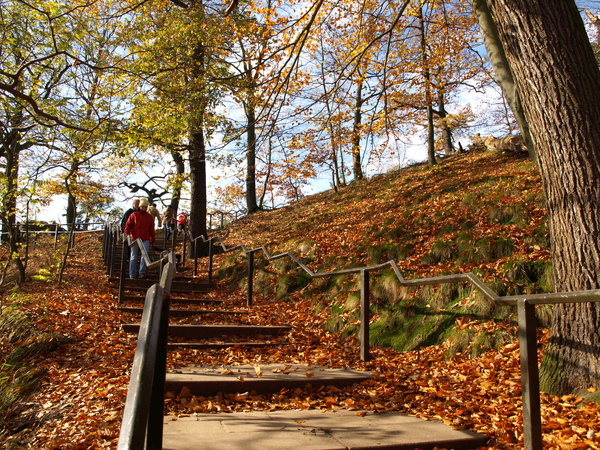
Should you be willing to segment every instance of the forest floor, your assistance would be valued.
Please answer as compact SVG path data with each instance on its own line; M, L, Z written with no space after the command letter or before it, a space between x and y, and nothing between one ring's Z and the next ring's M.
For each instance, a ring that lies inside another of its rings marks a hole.
M489 449L522 448L521 389L518 340L474 358L465 353L446 360L444 344L403 353L388 349L372 348L372 361L360 362L357 340L325 331L326 311L315 313L310 299L299 295L285 301L276 301L257 295L251 316L252 324L290 324L296 328L285 346L266 349L210 351L186 350L170 351L168 364L171 369L191 364L230 367L237 364L265 365L274 363L307 364L375 371L375 378L352 388L309 389L263 395L220 396L183 401L173 394L166 400L167 409L174 417L201 412L216 413L239 411L288 409L355 410L359 415L392 411L442 421L456 428L480 432L489 435ZM99 235L87 235L79 238L69 260L63 284L58 285L52 280L31 280L2 296L3 311L16 310L28 317L31 330L52 335L53 345L24 359L41 382L32 393L13 404L0 419L0 448L67 449L116 448L136 339L120 330L123 315L118 308L115 294L108 282L100 252ZM600 448L600 409L598 404L585 402L575 395L558 397L541 394L545 449ZM226 241L232 245L243 243L249 246L293 239L293 235L273 232L282 218L262 212L256 220L243 221L230 231ZM331 232L333 224L329 216L327 222L311 228L311 234L321 226L330 230L329 239L322 236L328 252L351 252L352 232ZM359 209L347 212L346 219L360 214L361 227L373 226L366 217L379 218L389 213L389 205L371 198L368 210L354 199ZM229 291L222 280L212 296L225 299L232 307L242 307L245 301L245 291ZM490 331L509 327L516 334L513 323L457 321L456 327L477 327ZM479 157L491 176L493 171L519 171L519 162L500 164L489 157ZM2 343L0 358L4 362L7 355L26 344L25 339L14 339ZM538 329L540 357L548 337L548 330ZM308 213L291 208L279 212L286 217ZM307 198L304 207L314 208L321 197ZM17 376L3 365L3 377ZM532 186L536 183L536 175L528 171ZM542 250L531 248L527 252L542 254Z

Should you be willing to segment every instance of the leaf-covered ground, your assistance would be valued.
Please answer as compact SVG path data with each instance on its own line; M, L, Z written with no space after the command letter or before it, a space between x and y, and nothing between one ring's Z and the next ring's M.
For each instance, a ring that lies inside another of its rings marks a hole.
M312 389L277 392L270 395L247 394L197 398L170 393L165 403L172 416L197 412L225 413L238 410L315 408L324 410L347 409L369 414L394 411L443 421L456 427L488 434L491 450L522 447L521 396L518 341L471 359L465 354L446 361L442 345L404 353L374 347L370 363L360 362L357 340L324 331L328 309L315 314L313 300L299 290L280 302L258 293L248 321L258 324L287 324L296 327L284 345L267 349L210 351L184 350L170 352L168 365L171 369L191 364L212 364L229 368L237 364L265 365L271 363L306 364L376 371L374 379L351 389ZM493 234L498 226L513 233L520 258L549 259L548 250L531 239L544 217L543 205L539 205L539 178L525 161L491 155L474 155L451 161L433 172L414 169L351 186L339 194L327 193L307 198L298 205L246 219L230 229L225 240L228 244L265 245L270 249L296 251L297 244L308 239L319 242L310 264L317 269L346 261L370 263L363 243L366 237L374 247L385 236L380 230L402 227L416 235L414 249L398 264L412 276L428 276L450 271L466 271L477 268L488 277L503 276L498 261L482 264L449 262L430 265L421 262L440 235L440 229L455 219L457 231L462 220L469 219L471 230ZM41 375L42 383L37 391L8 412L0 444L7 448L72 449L81 448L115 448L136 340L120 330L120 322L133 319L118 310L114 293L109 286L99 252L98 237L87 236L78 241L69 264L63 286L36 280L26 283L18 294L2 296L4 305L11 304L27 315L36 329L56 333L58 345L29 361ZM600 448L599 408L572 395L560 398L542 395L545 449ZM479 208L478 187L483 183L497 185L496 206L526 205L532 218L530 228L494 220L490 207ZM230 308L244 308L245 291L228 292L223 283L213 296L226 299ZM456 327L475 327L491 332L500 328L516 332L510 323L457 321ZM1 357L24 342L2 343ZM548 337L546 330L539 329L540 354Z

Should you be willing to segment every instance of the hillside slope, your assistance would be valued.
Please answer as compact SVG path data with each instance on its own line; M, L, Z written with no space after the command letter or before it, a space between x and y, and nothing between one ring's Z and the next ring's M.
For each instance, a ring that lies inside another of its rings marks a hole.
M375 177L367 181L352 184L337 193L332 190L305 198L292 206L255 214L231 225L226 232L226 245L243 244L250 248L264 246L272 253L289 251L302 258L314 272L323 272L353 267L374 265L394 259L407 279L473 271L500 295L552 291L549 241L543 197L537 169L523 156L483 153L468 153L449 158L433 170L418 166ZM438 344L449 337L458 318L481 321L510 319L514 311L492 305L467 286L444 285L420 290L401 288L390 270L384 271L371 280L373 322L371 337L373 343L401 350L410 350L425 345ZM357 331L358 305L358 286L353 276L313 280L288 260L278 260L268 265L258 257L260 267L254 288L267 299L310 297L316 310L328 309L331 314L328 324L329 331L353 334ZM245 270L239 259L230 258L222 267L221 276L230 276L244 284ZM489 342L474 353L486 350L488 345L502 344L508 337L496 336L495 342ZM471 330L466 330L462 340L478 340ZM455 351L463 350L467 343L463 342Z
M361 362L353 327L357 285L352 276L312 281L283 259L267 264L258 256L254 308L245 308L245 289L227 292L225 282L243 286L247 260L240 255L218 255L217 267L223 263L217 289L208 295L214 300L223 300L227 307L248 309L247 321L262 325L285 324L294 327L284 344L266 348L180 349L169 352L167 365L171 372L190 366L232 367L242 364L258 368L270 364L308 365L374 371L373 380L345 388L323 388L286 389L268 394L245 393L196 398L169 392L164 405L172 419L193 414L312 409L325 413L345 409L361 415L391 412L444 421L456 428L484 432L489 438L487 450L522 448L523 442L522 409L518 343L510 316L482 303L463 286L452 289L438 287L417 292L399 288L385 273L373 278L372 332L379 341L371 349L372 361ZM230 227L224 240L230 245L267 246L271 251L292 250L315 270L330 270L395 258L409 277L468 270L477 271L489 283L508 292L544 289L549 261L543 209L538 178L528 161L497 155L475 154L456 157L433 171L412 168L356 184L337 194L330 192L307 198L290 208L257 214ZM135 336L125 333L119 324L132 321L131 313L120 312L114 287L110 284L102 262L100 236L78 236L61 285L39 279L27 283L5 297L0 332L0 392L0 448L81 449L116 448L132 362L137 343ZM599 406L574 395L558 397L541 394L544 449L600 448ZM422 323L421 334L437 326L438 333L428 333L445 344L428 346L426 340L418 340L417 322ZM505 335L510 341L484 353L484 338ZM403 343L421 349L404 352L383 348L383 344L400 347L399 335L414 336ZM50 264L54 242L38 243L36 250ZM18 318L23 332L17 336L13 318ZM540 351L548 334L539 330ZM206 275L206 259L201 260L201 277ZM441 330L450 330L455 335L444 335ZM450 318L436 324L436 317Z

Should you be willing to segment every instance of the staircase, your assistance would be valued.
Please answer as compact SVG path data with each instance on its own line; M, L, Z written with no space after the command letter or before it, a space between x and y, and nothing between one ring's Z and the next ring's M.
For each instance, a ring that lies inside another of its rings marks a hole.
M211 413L196 413L191 416L164 416L162 443L148 442L148 447L170 449L284 449L300 448L307 449L392 448L398 449L476 448L485 444L486 436L466 431L453 430L440 422L422 420L390 413L378 414L371 412L342 410L324 412L315 410L277 410L274 404L273 410L245 412L233 409ZM292 327L259 324L253 317L253 309L238 302L214 298L214 286L187 275L190 269L184 265L178 267L178 272L171 286L167 348L173 352L191 348L195 351L227 351L234 348L238 351L260 347L285 346L288 338L294 331ZM167 402L175 400L188 406L198 398L232 395L237 398L253 396L276 397L279 393L296 389L333 387L339 389L357 385L373 377L369 372L318 367L295 364L268 364L270 365L189 366L172 369L167 373L165 387ZM148 279L126 280L120 304L123 320L122 329L128 333L138 333L147 289L158 280L158 271L148 272ZM119 277L112 277L111 282L115 288L119 289ZM120 258L115 258L114 264L120 267ZM123 254L119 250L114 256Z

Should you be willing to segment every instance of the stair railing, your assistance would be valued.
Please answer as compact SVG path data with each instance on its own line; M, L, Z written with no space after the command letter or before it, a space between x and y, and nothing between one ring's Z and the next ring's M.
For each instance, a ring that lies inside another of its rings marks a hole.
M288 257L313 278L320 278L341 275L358 275L361 281L360 294L360 336L361 340L360 355L363 361L370 361L369 322L370 303L369 280L370 272L379 271L387 267L391 268L402 286L419 286L467 282L474 286L489 300L503 306L516 306L518 315L523 408L524 441L526 450L537 450L542 448L542 435L540 393L535 310L535 305L550 304L600 302L600 289L586 291L500 296L473 273L467 273L412 279L405 279L395 261L391 260L378 265L345 269L319 273L313 271L291 252L286 252L273 255L263 246L251 249L241 245L228 248L218 235L207 239L200 235L203 242L209 244L209 283L212 278L212 258L216 240L223 253L242 250L248 257L247 305L251 306L253 301L252 297L255 254L262 251L269 261Z
M175 261L174 254L170 251L168 260L161 273L160 282L153 285L147 292L138 337L138 341L134 358L118 444L118 450L162 449L166 368L168 323L169 317L169 302L171 286L175 271Z

